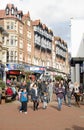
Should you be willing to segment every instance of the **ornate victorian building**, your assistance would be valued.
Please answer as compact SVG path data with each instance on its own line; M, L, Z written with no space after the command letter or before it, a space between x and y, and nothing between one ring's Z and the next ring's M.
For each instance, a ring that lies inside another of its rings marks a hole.
M53 32L52 31L48 29L48 27L40 22L40 20L35 20L37 21L33 21L34 35L34 64L37 65L43 66L46 67L52 66L52 44Z
M67 44L60 38L54 37L53 31L51 30L44 24L39 20L32 21L30 17L29 11L27 14L23 14L23 11L19 10L12 4L7 4L5 10L0 10L0 23L9 34L8 37L5 37L3 43L3 47L8 49L6 53L5 51L2 57L6 56L5 61L3 57L3 64L7 65L9 71L7 73L8 75L12 74L19 75L21 70L30 71L41 73L45 72L46 73L50 75L58 75L67 76L68 72L68 51Z

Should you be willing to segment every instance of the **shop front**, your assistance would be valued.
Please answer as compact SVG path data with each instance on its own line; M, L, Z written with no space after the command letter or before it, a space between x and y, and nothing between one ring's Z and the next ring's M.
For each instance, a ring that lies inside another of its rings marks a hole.
M7 64L6 67L7 68L6 75L6 83L8 80L15 81L20 81L25 78L25 76L23 72L24 68L25 67L21 64Z
M30 66L23 64L7 64L6 67L7 67L6 76L6 80L9 79L15 81L13 80L21 81L22 78L24 80L26 76L26 73L30 73L29 77L30 75L33 80L34 80L39 78L41 74L43 74L45 72L45 68L40 66Z

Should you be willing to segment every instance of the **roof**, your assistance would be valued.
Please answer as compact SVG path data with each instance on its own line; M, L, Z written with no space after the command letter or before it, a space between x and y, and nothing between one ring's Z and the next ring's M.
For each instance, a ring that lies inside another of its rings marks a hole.
M49 30L48 27L44 24L41 23L40 19L37 20L33 21L32 20L32 25L35 26L41 25L43 27L41 28L48 31L49 34L50 32L53 36L53 32L50 28Z
M40 20L34 20L36 21L32 21L32 25L35 26L39 25L41 23Z
M61 41L61 38L56 36L53 38L58 41Z
M24 20L30 18L30 14L28 10L28 13L23 15L22 20Z
M6 14L5 10L0 10L0 18L8 18L13 17L11 18L16 18L16 15L10 15L12 14L6 15ZM7 4L6 8L4 9L9 8L11 11L11 8L14 8L15 12L17 10L17 14L19 14L23 15L23 14L22 10L19 10L18 11L16 6L15 8L13 4Z
M0 10L0 18L3 18L5 15L5 10Z
M7 4L6 8L7 6L10 10L13 6L14 9L14 4L8 3L10 4Z

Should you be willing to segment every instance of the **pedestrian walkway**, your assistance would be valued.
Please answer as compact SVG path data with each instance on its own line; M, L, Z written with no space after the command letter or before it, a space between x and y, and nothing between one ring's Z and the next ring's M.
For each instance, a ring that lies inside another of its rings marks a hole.
M0 105L0 130L84 130L84 105L80 105L82 106L79 108L74 106L74 105L71 107L66 106L63 102L62 110L60 111L57 110L57 102L54 100L53 102L49 103L48 108L45 110L42 109L42 103L40 103L39 110L37 111L33 111L32 104L32 102L29 102L28 107L28 113L26 115L23 113L19 113L19 110L18 110L20 103L17 101L11 102L13 103L8 103Z

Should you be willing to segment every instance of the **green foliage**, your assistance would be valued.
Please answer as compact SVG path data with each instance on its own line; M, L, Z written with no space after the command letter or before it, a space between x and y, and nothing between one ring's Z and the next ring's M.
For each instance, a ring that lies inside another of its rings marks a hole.
M59 76L57 76L56 75L55 80L59 81L63 80L63 78L60 74Z
M5 87L5 82L1 80L0 81L0 86L3 90Z
M29 80L29 76L33 73L29 72L25 72L26 81L28 82Z

